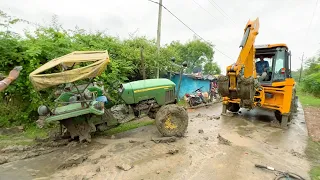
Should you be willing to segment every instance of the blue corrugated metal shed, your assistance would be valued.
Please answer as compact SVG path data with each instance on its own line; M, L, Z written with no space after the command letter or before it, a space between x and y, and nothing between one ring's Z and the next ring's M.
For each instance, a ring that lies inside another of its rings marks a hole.
M210 88L210 80L213 80L211 79L202 79L204 78L199 79L192 77L194 76L188 75L183 75L179 94L179 98L183 98L183 96L187 93L191 94L192 92L201 87L203 87L202 90L204 92L209 92ZM176 89L178 86L179 78L180 78L179 74L176 74L172 76L171 80L176 84Z

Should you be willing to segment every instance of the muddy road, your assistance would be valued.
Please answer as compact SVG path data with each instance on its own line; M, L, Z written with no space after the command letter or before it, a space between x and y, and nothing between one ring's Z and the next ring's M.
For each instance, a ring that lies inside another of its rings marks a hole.
M150 125L116 135L112 137L94 137L92 144L84 144L72 143L56 149L52 152L32 158L7 163L0 166L0 180L15 179L89 179L132 179L136 180L161 179L183 180L188 179L202 180L213 179L271 179L275 177L274 173L255 168L254 164L268 165L280 170L294 172L308 179L309 163L304 154L308 137L303 112L301 107L295 116L292 124L288 130L282 130L278 128L270 127L269 122L274 119L273 113L258 109L251 111L242 110L240 114L231 117L219 116L222 107L219 103L213 106L192 110L189 114L189 125L186 137L166 142L150 141L161 136L154 125ZM219 134L223 138L216 138Z

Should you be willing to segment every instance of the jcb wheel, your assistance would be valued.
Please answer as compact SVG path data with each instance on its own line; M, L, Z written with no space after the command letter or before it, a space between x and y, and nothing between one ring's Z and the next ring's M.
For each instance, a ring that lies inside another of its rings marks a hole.
M280 111L276 110L275 112L275 116L277 120L281 123L282 119L282 115Z
M276 110L275 113L275 115L276 119L280 122L278 123L282 123L283 116L280 111ZM290 115L288 117L288 122L292 122L291 121L293 117L293 115L291 112Z
M162 106L156 115L156 126L159 131L162 135L167 137L174 136L179 136L177 137L183 136L187 129L188 125L188 115L185 109L182 107L172 104L173 105L168 105Z
M236 103L230 103L227 105L227 109L232 112L238 112L240 108L240 105Z

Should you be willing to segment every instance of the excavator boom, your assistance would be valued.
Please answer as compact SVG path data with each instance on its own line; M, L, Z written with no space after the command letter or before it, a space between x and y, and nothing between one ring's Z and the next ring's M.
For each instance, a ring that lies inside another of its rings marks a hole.
M252 108L257 105L254 101L255 92L260 86L256 79L257 75L256 74L256 70L254 58L255 58L255 49L254 45L257 34L258 36L259 26L259 19L252 20L254 21L249 20L245 27L243 37L240 45L241 49L239 56L235 64L228 66L226 70L226 76L219 77L218 82L220 92L223 97L230 99L238 99L239 103L241 107Z
M244 77L248 77L252 76L256 79L256 73L254 59L255 50L254 45L255 39L258 34L259 28L259 20L257 17L257 19L253 21L249 20L245 27L244 31L244 35L240 45L241 49L239 56L237 60L236 65L241 66L239 67L244 67Z

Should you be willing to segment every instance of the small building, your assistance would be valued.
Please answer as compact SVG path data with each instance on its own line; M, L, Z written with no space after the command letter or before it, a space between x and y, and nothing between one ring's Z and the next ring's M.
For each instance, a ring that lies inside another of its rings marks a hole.
M212 75L200 76L202 77L192 75L184 74L182 77L181 85L179 93L179 98L183 98L184 97L186 93L190 94L194 93L195 90L199 88L201 88L202 92L209 92L211 88L211 82L217 79L217 77ZM178 88L179 78L180 80L180 76L179 74L175 74L171 76L171 80L176 84L176 89Z

